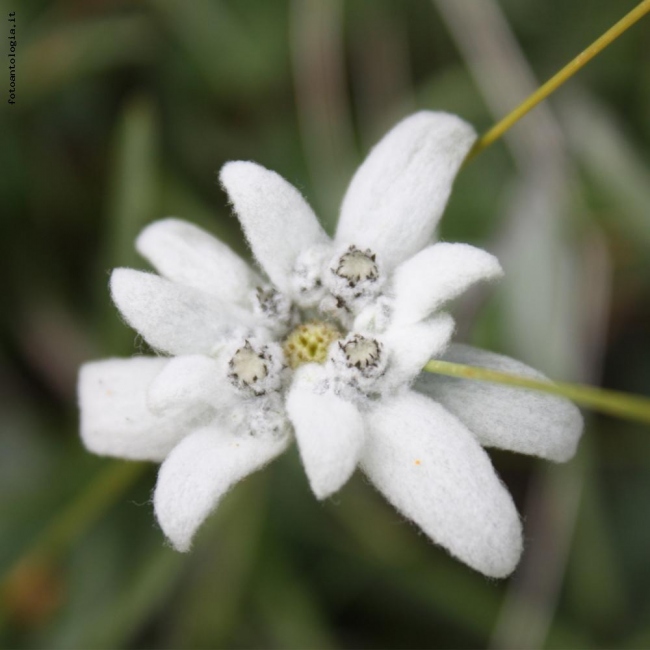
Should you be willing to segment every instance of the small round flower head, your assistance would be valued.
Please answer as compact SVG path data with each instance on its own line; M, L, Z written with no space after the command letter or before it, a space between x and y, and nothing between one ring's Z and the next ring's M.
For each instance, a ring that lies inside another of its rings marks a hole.
M228 362L228 377L233 385L244 393L253 396L261 396L273 391L279 391L282 385L282 371L284 367L284 356L281 347L275 343L263 343L251 338L244 341L238 345Z
M347 367L354 367L367 375L377 368L379 363L381 349L380 344L377 340L368 338L358 335L354 335L339 346L345 355L346 363Z
M347 386L364 395L378 394L378 381L386 370L387 360L384 346L378 340L353 333L331 347L330 361L333 368L336 385L339 392L349 393Z
M330 260L327 268L324 273L324 283L329 293L320 303L321 310L338 318L344 322L349 323L350 317L355 315L366 305L378 296L384 283L384 276L378 263L376 254L369 248L363 250L353 245L349 245Z

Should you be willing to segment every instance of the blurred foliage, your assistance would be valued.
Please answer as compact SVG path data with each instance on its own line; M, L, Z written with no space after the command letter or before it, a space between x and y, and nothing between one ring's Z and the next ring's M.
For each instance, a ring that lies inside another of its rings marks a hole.
M521 638L522 621L536 621L538 633L531 646L647 648L650 643L650 434L646 428L604 417L591 417L578 459L560 469L503 452L491 455L526 519L527 551L521 568L510 581L490 582L456 562L407 524L357 475L337 497L319 505L310 494L295 451L236 488L202 530L193 553L183 557L165 547L148 502L156 470L97 459L84 452L78 439L75 388L77 367L86 359L133 354L141 344L120 320L107 295L108 271L117 265L145 266L133 253L133 236L148 222L172 213L202 225L246 256L246 247L214 174L227 159L254 159L300 186L331 230L346 179L371 145L392 122L417 107L453 110L484 130L495 120L434 4L424 0L195 0L95 0L0 2L2 12L16 11L18 35L17 104L0 112L0 269L3 308L0 317L0 572L2 576L0 635L2 647L45 648L171 647L288 648L498 647ZM445 239L479 243L506 253L508 276L541 279L556 262L548 257L560 251L582 285L612 283L599 310L588 310L584 291L566 286L566 299L537 305L532 286L519 293L499 288L473 327L463 326L467 338L526 360L552 359L554 342L514 336L518 303L529 317L571 329L568 353L575 363L544 368L561 379L582 378L611 388L648 394L650 385L650 25L647 18L599 57L551 101L574 172L560 228L518 240L507 237L515 222L507 216L508 192L519 183L519 172L504 142L483 153L460 174L441 232ZM632 7L633 1L501 0L501 8L536 75L544 80ZM460 317L474 313L476 298L459 308ZM555 576L555 586L537 589L544 575ZM34 547L40 552L27 563L15 563ZM523 255L508 256L516 240Z

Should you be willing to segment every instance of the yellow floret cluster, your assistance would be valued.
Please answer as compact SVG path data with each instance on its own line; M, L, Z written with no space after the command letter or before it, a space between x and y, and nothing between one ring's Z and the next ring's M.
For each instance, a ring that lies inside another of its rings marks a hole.
M341 333L334 325L320 321L312 321L297 326L289 335L283 345L284 354L290 367L295 368L304 363L324 363L327 357L327 352L332 342L342 337Z

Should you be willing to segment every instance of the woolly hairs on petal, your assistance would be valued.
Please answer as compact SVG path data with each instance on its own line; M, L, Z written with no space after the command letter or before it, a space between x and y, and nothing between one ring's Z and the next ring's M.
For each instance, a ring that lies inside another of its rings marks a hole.
M326 498L341 488L348 480L356 468L364 441L364 428L362 416L353 404L328 391L322 393L314 391L313 380L309 375L313 374L320 375L317 368L305 366L295 379L287 400L287 410L294 427L301 458L314 493L320 499Z
M427 245L446 206L453 182L461 164L476 138L474 129L457 116L442 112L421 111L402 120L373 148L354 176L343 200L336 236L337 242L354 244L361 248L370 248L385 267L391 269Z
M114 270L111 276L110 287L113 300L129 325L139 332L154 349L173 355L194 354L210 354L216 343L223 339L230 331L244 323L251 322L252 316L232 305L191 287L174 283L154 274L124 268Z
M431 539L445 547L450 553L473 568L491 577L505 577L515 569L522 551L522 534L520 520L510 495L498 478L486 453L462 423L440 405L417 393L407 392L379 404L367 414L367 443L363 451L361 466L377 489L404 515L416 523Z
M188 433L192 415L181 411L169 416L160 416L149 409L147 397L150 386L168 362L166 358L135 357L130 359L110 359L84 364L80 371L78 383L78 395L81 418L80 428L82 440L87 448L96 454L138 460L162 461L177 443Z
M418 379L414 388L439 402L466 424L482 445L533 455L557 462L567 461L574 455L583 430L583 418L578 408L568 400L561 397L524 389L500 385L489 382L447 377L433 373L423 372ZM466 345L452 344L442 359L452 362L481 367L525 377L549 381L543 374L514 359Z
M312 246L327 243L328 239L312 209L297 189L278 174L252 162L236 161L225 164L220 173L220 180L230 199L255 257L276 287L284 291L290 290L289 277L299 253Z
M285 450L289 442L288 436L258 438L251 436L237 436L221 428L212 426L194 432L175 447L161 466L154 495L154 509L161 528L176 550L185 552L189 550L196 531L231 487L253 472L259 470Z
M241 303L253 286L260 284L260 280L243 260L226 245L202 229L188 222L173 218L168 218L151 223L141 232L136 241L136 247L139 253L152 264L161 275L172 281L198 289L226 302Z

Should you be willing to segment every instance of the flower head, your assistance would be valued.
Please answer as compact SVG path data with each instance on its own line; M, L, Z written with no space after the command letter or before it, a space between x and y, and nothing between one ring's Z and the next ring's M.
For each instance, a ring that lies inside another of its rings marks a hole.
M380 141L354 176L343 202L336 235L331 241L299 192L278 175L251 162L226 163L220 176L264 276L250 268L226 246L191 224L171 218L151 224L139 236L136 247L161 275L118 268L111 277L111 296L127 322L165 357L114 359L86 364L80 374L81 431L84 442L93 452L122 457L163 461L154 495L155 513L166 536L178 550L187 550L198 527L231 486L284 451L295 437L311 487L319 499L339 490L358 466L397 509L462 561L490 576L505 576L513 570L521 553L521 526L515 507L481 446L495 446L563 461L573 454L582 427L579 412L565 400L504 388L418 375L428 359L446 355L473 363L535 373L517 362L462 346L449 346L455 323L441 308L475 282L498 278L502 272L496 257L466 244L431 243L435 227L445 207L454 178L475 137L474 130L457 116L422 111L402 121Z

